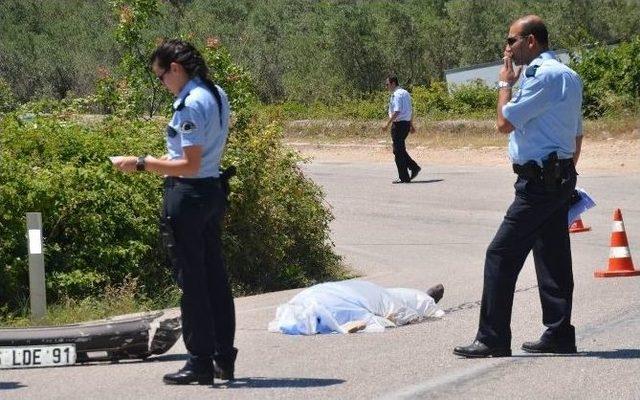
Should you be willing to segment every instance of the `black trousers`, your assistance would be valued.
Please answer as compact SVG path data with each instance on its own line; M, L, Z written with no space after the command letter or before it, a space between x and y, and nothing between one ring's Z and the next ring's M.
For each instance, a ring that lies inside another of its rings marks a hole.
M398 172L399 179L402 181L409 181L410 179L409 171L417 170L418 164L411 158L407 152L405 142L410 130L410 121L396 121L398 122L393 122L391 130L394 157Z
M561 181L555 190L548 190L540 179L518 177L515 185L515 198L487 251L484 270L484 284L481 307L479 327L476 339L491 347L511 347L511 333L510 324L516 281L528 254L533 250L544 324L547 328L541 339L561 344L575 345L575 331L571 321L573 282L571 253L567 217L570 197L575 187L577 174L571 162L561 174Z
M235 325L235 312L232 294L222 252L221 233L221 226L226 206L226 198L218 179L214 178L192 179L170 177L165 179L164 193L163 234L175 275L183 291L181 302L183 337L187 349L191 356L191 361L206 366L210 366L212 358L222 366L233 366L237 351L234 347Z

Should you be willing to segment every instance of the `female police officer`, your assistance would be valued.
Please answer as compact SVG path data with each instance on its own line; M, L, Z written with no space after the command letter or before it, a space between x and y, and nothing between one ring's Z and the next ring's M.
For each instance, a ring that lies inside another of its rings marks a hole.
M235 314L233 300L222 255L221 242L221 224L225 210L225 197L219 177L219 164L228 133L230 108L226 93L208 78L208 69L200 53L189 43L179 40L169 40L159 45L150 58L153 71L166 88L176 96L173 105L174 113L166 131L167 154L161 158L145 157L123 157L115 164L122 171L150 171L164 175L163 235L178 281L183 290L181 304L184 341L190 356L185 366L176 373L164 375L164 382L170 384L213 384L214 368L216 376L223 379L233 379L233 371L237 350L233 346L235 330Z

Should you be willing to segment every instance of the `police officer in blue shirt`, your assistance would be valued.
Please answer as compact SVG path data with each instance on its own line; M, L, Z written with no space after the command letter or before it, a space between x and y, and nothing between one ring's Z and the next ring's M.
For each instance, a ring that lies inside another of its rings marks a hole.
M515 185L515 197L486 253L483 291L478 332L472 345L455 347L454 354L466 357L511 356L511 334L510 323L516 280L528 254L533 250L544 324L547 328L539 340L522 344L522 350L533 353L576 353L575 331L571 321L573 283L572 264L567 219L569 200L576 183L575 164L580 153L582 138L581 110L582 98L582 84L578 74L559 62L548 48L548 34L545 24L538 16L530 15L516 20L510 28L504 55L504 64L499 75L499 91L497 111L497 127L500 132L509 134L509 152L517 178ZM520 82L520 89L512 96L512 87L520 75L522 65L528 65ZM521 66L514 69L512 62Z
M384 83L387 89L391 94L388 106L388 120L381 130L387 131L391 125L391 132L394 158L398 172L398 180L395 180L391 183L408 183L416 177L422 168L411 158L406 149L405 140L410 132L416 132L413 123L412 104L411 97L408 91L399 86L397 76L393 75L389 75Z
M167 154L161 158L145 157L124 157L116 164L122 171L145 170L165 175L162 233L176 277L182 289L181 309L184 341L190 356L184 368L175 373L164 375L164 382L170 384L213 384L214 374L219 378L232 380L237 350L234 346L235 314L232 294L222 254L221 227L226 205L226 198L219 174L220 161L229 131L230 108L226 93L208 78L208 69L200 53L189 43L178 40L169 40L160 45L153 53L151 59L153 71L166 88L176 96L173 105L174 113L166 129Z

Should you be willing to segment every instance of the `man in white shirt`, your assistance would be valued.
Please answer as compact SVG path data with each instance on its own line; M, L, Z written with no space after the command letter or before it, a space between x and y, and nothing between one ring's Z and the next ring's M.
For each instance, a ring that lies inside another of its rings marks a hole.
M405 144L406 138L410 132L416 132L412 120L412 106L410 94L404 89L399 87L397 76L389 75L385 82L386 89L392 93L389 100L388 111L389 118L382 130L386 132L391 125L391 131L393 146L393 151L398 172L399 179L391 183L408 183L417 176L421 169L415 161L411 158L407 152Z

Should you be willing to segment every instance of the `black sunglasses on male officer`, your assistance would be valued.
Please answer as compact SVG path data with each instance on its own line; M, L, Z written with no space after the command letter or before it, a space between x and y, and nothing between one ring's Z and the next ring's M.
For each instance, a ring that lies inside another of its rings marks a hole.
M506 39L506 43L510 46L512 46L520 39L522 39L527 37L531 34L526 34L528 35L518 35L513 37L509 37Z

